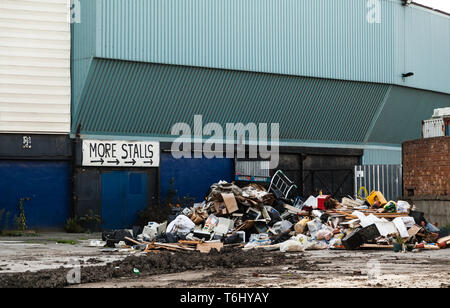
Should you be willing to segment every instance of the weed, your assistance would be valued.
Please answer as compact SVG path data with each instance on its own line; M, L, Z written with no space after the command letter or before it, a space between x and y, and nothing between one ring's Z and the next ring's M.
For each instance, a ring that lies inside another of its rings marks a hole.
M138 214L137 225L142 227L146 226L149 222L153 222L162 223L165 221L167 221L169 216L171 212L171 208L167 205L166 206L154 205L149 205L145 210L138 212Z
M24 201L28 201L32 199L30 197L26 197L24 198L20 198L18 204L19 211L19 215L15 220L19 231L25 231L27 228L27 223L24 206Z
M83 228L78 222L77 218L76 217L74 218L69 218L66 223L65 227L65 231L68 233L83 233L84 229Z
M79 243L78 241L74 240L57 240L56 242L59 244L64 244L75 245Z
M7 211L5 217L0 234L2 234L6 232L8 230L9 226L9 221L11 214L9 211ZM1 211L0 218L0 222L2 221L4 213L5 213L6 209L2 209Z
M1 209L0 210L0 224L1 224L3 217L4 214L6 210L5 208Z
M99 215L95 215L91 209L90 209L87 214L78 218L79 217L69 218L66 222L66 224L65 229L67 233L91 233L90 227L97 230L102 221L100 216Z

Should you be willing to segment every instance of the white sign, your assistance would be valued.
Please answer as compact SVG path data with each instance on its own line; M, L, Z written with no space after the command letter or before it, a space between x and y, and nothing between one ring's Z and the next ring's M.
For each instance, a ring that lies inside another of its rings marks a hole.
M159 142L145 142L123 141L97 140L83 140L82 150L83 154L82 166L112 167L159 167L160 161L160 146Z

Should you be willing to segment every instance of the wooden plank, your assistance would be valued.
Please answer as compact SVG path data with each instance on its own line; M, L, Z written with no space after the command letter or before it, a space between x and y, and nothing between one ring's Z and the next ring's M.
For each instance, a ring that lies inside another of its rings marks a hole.
M290 211L299 215L305 216L309 216L309 212L307 211L303 211L290 205L286 204L283 205L283 206L286 210Z
M198 244L196 249L201 252L204 253L208 253L214 248L218 250L219 252L223 247L223 243L219 242L205 242Z
M441 238L437 240L437 242L438 244L446 242L444 243L446 243L450 241L450 236L446 236L446 237Z
M388 245L372 244L364 244L359 247L361 248L365 248L382 249L392 249L395 247L392 245Z
M145 243L140 242L128 237L124 237L124 239L136 245L142 245Z
M183 245L196 245L202 243L202 241L200 240L180 240L177 242Z
M173 249L177 250L178 249L190 251L194 251L195 249L182 246L181 246L177 244L159 243L155 243L156 248L157 247L160 247L169 249Z

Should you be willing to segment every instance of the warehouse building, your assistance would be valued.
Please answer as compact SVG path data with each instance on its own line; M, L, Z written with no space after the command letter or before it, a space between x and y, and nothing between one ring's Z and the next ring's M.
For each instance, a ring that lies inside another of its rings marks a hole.
M173 158L170 145L175 138L170 132L175 123L188 123L192 128L195 115L201 115L204 123L217 123L225 127L227 123L279 123L280 161L278 168L284 170L298 185L301 194L307 195L320 189L337 196L352 194L354 189L354 166L360 164L401 164L401 142L421 137L421 121L429 118L435 108L450 106L450 16L418 5L405 5L403 1L327 0L283 1L160 0L142 1L118 0L81 1L81 23L72 26L72 137L77 139L79 157L83 142L101 143L105 140L113 141L158 142L160 149L159 165L151 168L114 167L114 161L91 165L78 159L75 178L76 209L80 212L93 207L112 223L103 225L112 228L127 223L136 210L166 198L170 189L175 189L179 197L192 197L197 201L203 200L210 184L222 180L233 181L238 169L253 162L244 162L231 158Z
M71 203L72 145L69 137L71 120L70 115L71 94L70 71L70 33L69 6L67 0L1 0L0 5L0 215L1 227L17 228L15 218L20 215L19 204L21 198L26 216L27 228L62 228L70 215Z
M71 30L71 98L70 144L66 138L68 131L56 129L53 124L43 125L51 132L29 129L15 129L6 121L8 114L0 113L1 138L19 138L37 132L52 140L63 139L52 144L57 151L33 156L34 147L22 156L20 148L13 153L0 154L0 163L11 169L19 162L11 157L22 157L27 164L43 163L41 157L48 157L53 164L60 163L73 168L72 205L68 206L78 217L92 210L103 217L103 228L130 226L136 218L136 211L168 200L175 189L178 198L202 201L211 183L221 180L232 181L236 176L266 178L272 174L258 168L262 161L229 157L209 159L205 153L198 158L174 158L171 143L179 137L171 133L175 124L184 122L195 131L194 117L201 115L203 124L216 123L225 128L227 123L279 123L279 167L296 183L302 196L322 191L338 196L354 193L354 165L401 165L401 145L403 141L420 138L422 121L430 117L435 108L450 107L450 15L401 0L288 0L282 1L228 0L76 0L73 7L79 15ZM197 146L209 138L191 138L193 155L198 156ZM1 92L0 112L4 112L9 97L17 97ZM11 18L2 16L2 27L8 27ZM51 95L63 96L61 89L52 89ZM49 108L45 120L58 109ZM238 135L234 143L237 149L241 141ZM13 11L15 1L6 1ZM1 65L11 62L3 57ZM49 7L47 1L41 1L43 7ZM0 89L15 89L14 85L4 87ZM34 95L27 102L38 100Z

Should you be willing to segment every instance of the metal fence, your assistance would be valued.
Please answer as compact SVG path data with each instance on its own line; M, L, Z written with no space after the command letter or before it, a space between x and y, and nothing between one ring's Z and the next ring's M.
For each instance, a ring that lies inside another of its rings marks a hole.
M402 196L402 165L363 165L359 166L355 166L355 197L358 193L361 186L365 187L369 193L374 190L381 191L387 200L396 200L400 196Z
M256 160L252 161L236 160L235 163L235 180L240 181L270 182L270 174L269 161L262 161Z

